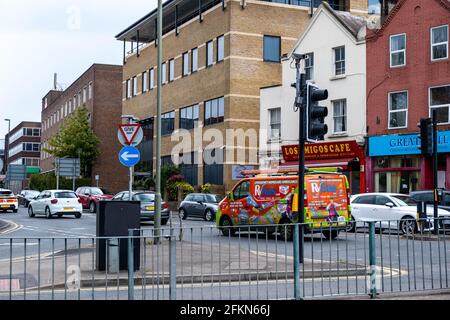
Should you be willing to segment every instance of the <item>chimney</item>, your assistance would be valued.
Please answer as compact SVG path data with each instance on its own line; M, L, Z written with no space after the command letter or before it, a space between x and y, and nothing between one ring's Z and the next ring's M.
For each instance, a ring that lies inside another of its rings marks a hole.
M57 90L57 73L54 73L54 85L53 90Z

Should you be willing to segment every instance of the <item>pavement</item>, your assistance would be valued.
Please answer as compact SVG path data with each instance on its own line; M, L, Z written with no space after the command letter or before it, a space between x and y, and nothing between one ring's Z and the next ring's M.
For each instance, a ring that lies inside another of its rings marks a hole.
M351 296L340 297L334 296L336 297L317 298L312 300L375 300L439 300L450 301L450 289L440 289L438 290L431 290L411 292L407 292L387 293L378 294L377 297L373 299L367 295Z

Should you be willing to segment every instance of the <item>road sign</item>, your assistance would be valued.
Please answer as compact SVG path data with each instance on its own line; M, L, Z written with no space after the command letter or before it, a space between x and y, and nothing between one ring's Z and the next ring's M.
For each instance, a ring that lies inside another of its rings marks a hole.
M57 177L58 176L65 177L78 177L81 175L80 170L80 159L76 158L57 158L55 161L56 168L55 168Z
M26 175L27 177L26 170L26 166L24 165L8 165L8 168L6 177L7 181L22 181L26 180Z
M140 160L140 154L139 150L132 146L127 146L129 147L125 147L120 151L119 155L119 159L122 164L127 167L132 167L136 165Z
M125 124L119 126L118 134L118 138L120 142L123 146L135 146L139 145L142 141L144 136L143 131L140 124Z

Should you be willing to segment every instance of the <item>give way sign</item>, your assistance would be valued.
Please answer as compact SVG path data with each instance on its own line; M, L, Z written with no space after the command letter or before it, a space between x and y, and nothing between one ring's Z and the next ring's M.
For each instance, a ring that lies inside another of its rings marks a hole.
M136 146L140 144L142 142L143 138L143 131L140 124L123 124L119 126L118 137L121 144L125 146Z

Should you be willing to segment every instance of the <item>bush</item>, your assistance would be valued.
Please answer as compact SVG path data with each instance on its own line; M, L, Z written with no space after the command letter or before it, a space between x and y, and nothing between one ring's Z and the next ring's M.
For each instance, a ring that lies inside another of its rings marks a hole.
M184 177L181 175L173 175L167 180L166 187L167 188L169 201L176 201L177 199L177 193L178 183L180 183L184 181Z
M135 181L133 185L133 189L136 190L140 190L145 191L154 190L156 185L154 179L150 177L145 179L135 180Z
M206 183L206 184L200 186L200 193L205 193L209 194L212 193L211 190L212 185L210 183Z
M177 166L173 165L165 165L161 167L161 193L164 194L166 188L168 183L169 178L176 175L179 175L181 171L180 170Z
M187 194L193 193L194 191L194 187L190 184L188 182L182 181L183 182L179 182L175 183L176 190L181 189L183 193L183 199L187 196ZM183 200L181 199L176 199L180 201Z
M50 173L47 174L32 175L30 179L30 184L29 189L41 191L46 190L56 189L56 177L54 173ZM59 182L59 189L72 190L73 184L72 179L68 179L66 178L60 177ZM86 186L91 186L91 179L87 178L82 178L80 179L76 179L75 184L75 190L79 187Z

